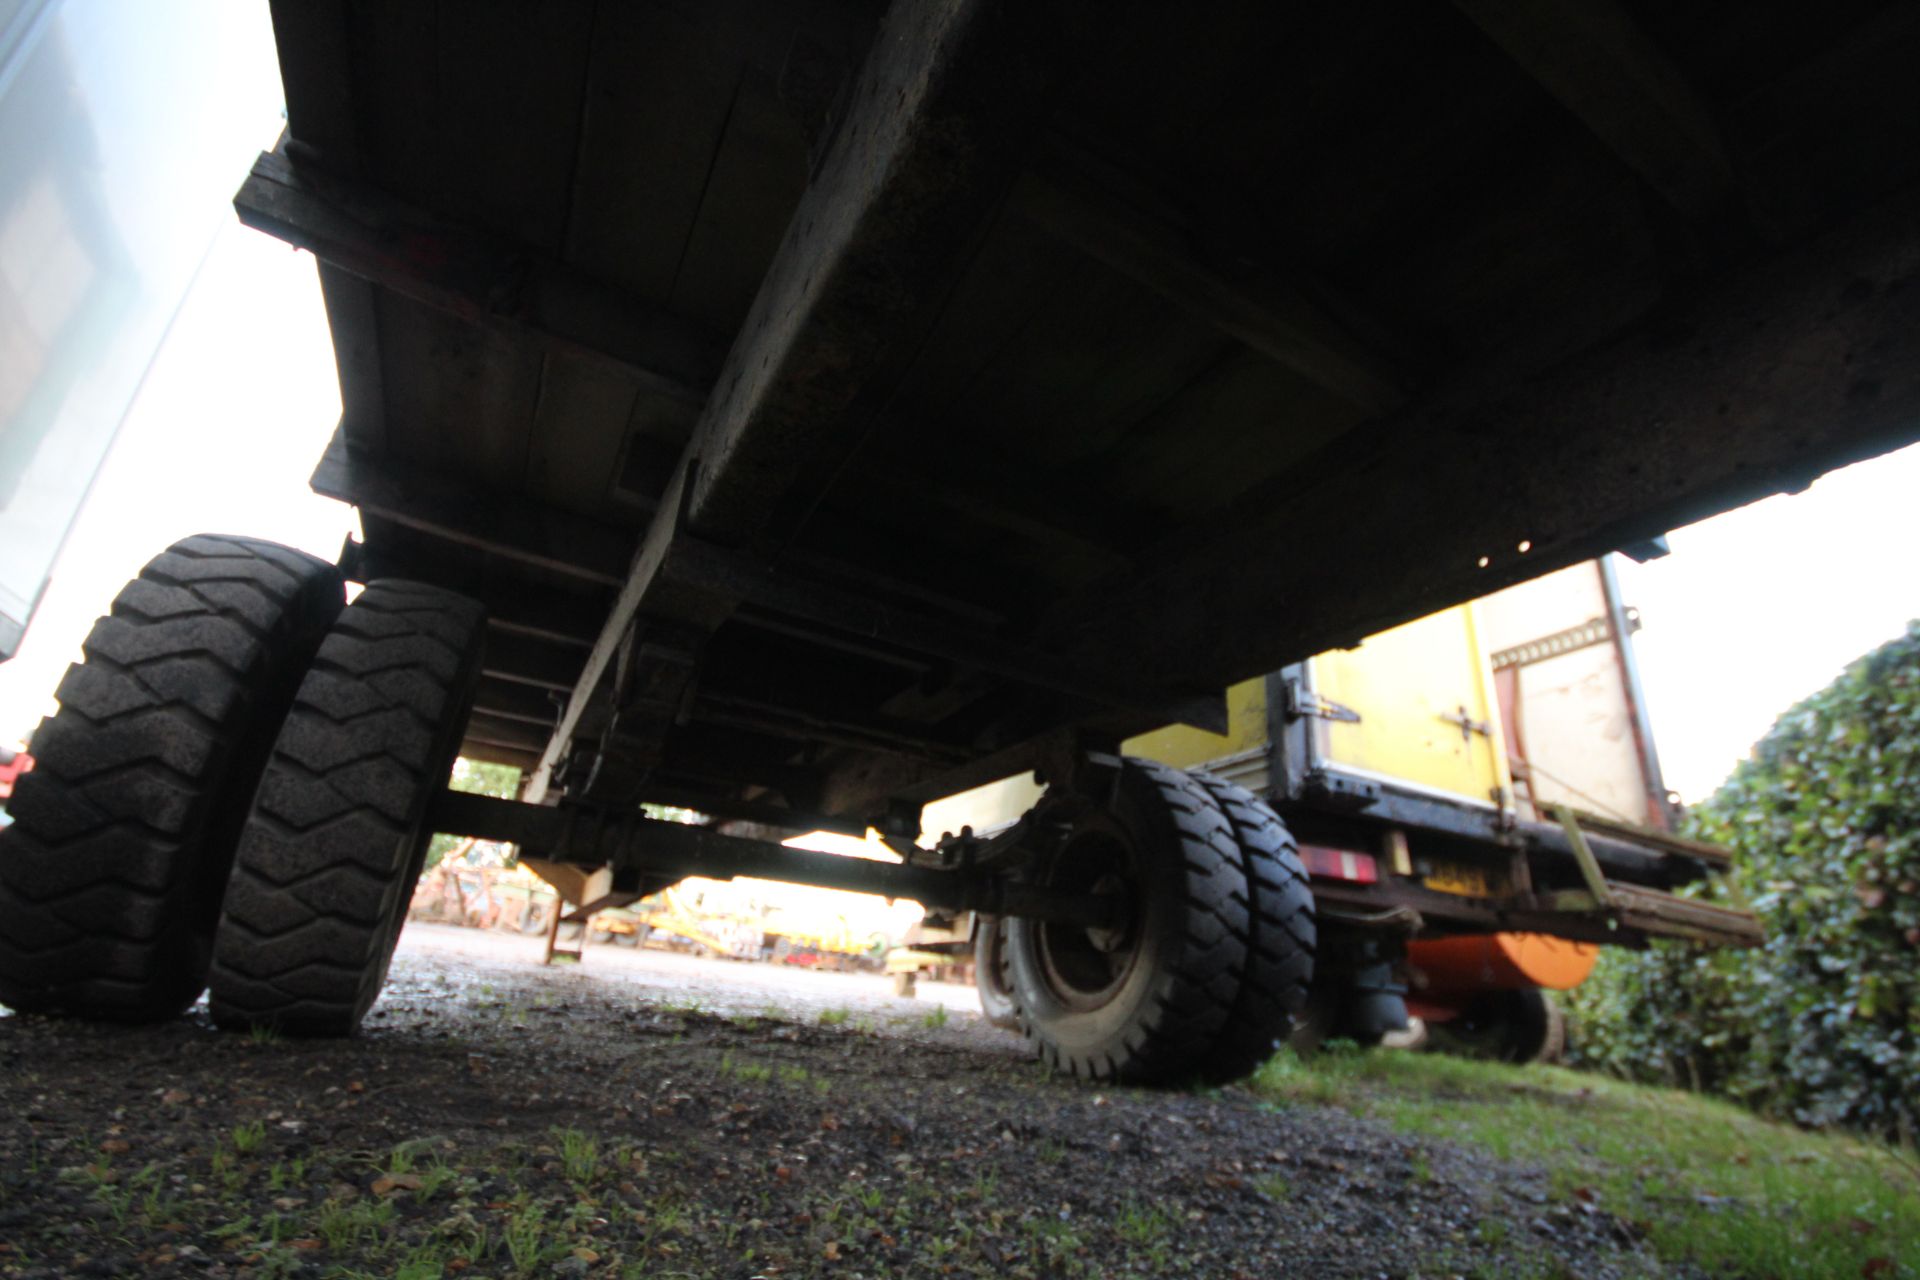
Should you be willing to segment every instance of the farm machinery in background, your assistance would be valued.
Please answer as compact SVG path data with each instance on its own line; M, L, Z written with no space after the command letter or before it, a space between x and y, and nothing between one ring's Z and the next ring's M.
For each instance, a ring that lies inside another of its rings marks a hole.
M1639 617L1622 603L1613 563L1593 560L1425 618L1233 688L1225 736L1174 726L1127 741L1125 753L1206 771L1266 797L1293 830L1314 897L1322 948L1297 1045L1337 1036L1372 1046L1391 1036L1440 1049L1517 1061L1553 1059L1565 1045L1562 1020L1548 993L1582 983L1604 944L1643 945L1649 937L1676 936L1724 946L1757 943L1761 930L1752 915L1668 892L1725 867L1724 851L1671 835L1676 808L1662 780L1632 644ZM906 940L929 965L971 958L984 1012L1003 1026L1018 1025L999 928L989 917L940 916ZM928 830L989 835L1013 822L1039 795L1033 783L1014 778L928 806Z
M409 919L554 938L555 953L579 958L581 943L657 948L705 956L833 970L878 969L891 944L886 933L859 932L843 917L795 909L721 882L691 879L634 902L584 913L566 913L558 892L527 867L488 857L483 844L468 839L422 875L414 893Z

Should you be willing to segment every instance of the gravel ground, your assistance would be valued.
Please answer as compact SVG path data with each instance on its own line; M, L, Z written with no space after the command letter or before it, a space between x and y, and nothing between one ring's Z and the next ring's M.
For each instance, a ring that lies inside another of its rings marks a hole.
M1013 1038L975 1016L971 990L923 983L920 999L894 999L880 976L815 973L596 946L581 967L539 969L537 942L435 926L409 928L387 992L357 1040L316 1044L219 1033L199 1014L143 1030L0 1017L0 1276L843 1277L1658 1275L1626 1223L1550 1201L1544 1175L1318 1107L1277 1108L1240 1089L1188 1093L1102 1088L1048 1077Z

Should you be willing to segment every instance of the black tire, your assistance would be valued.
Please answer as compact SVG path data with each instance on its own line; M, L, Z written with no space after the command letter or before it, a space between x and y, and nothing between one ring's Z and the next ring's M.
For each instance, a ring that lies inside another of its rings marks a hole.
M214 1021L227 1028L270 1027L296 1035L350 1035L379 994L430 839L428 807L450 774L474 695L485 625L481 606L453 593L409 582L376 580L343 612L321 646L271 754L240 840L216 942L210 989Z
M14 821L0 836L0 1001L22 1012L59 1013L123 1022L175 1017L204 989L222 893L240 829L266 756L307 666L344 601L343 581L334 566L276 543L217 535L200 535L179 541L152 561L123 589L83 643L84 661L69 668L56 692L61 709L38 727L31 748L37 767L19 779L8 808Z
M974 979L983 1016L991 1025L1016 1032L1020 1026L1017 1005L1012 992L1007 953L1005 923L996 917L981 914L977 919L974 943Z
M1514 1063L1551 1063L1560 1061L1565 1051L1565 1017L1544 991L1531 988L1486 992L1474 998L1460 1015L1445 1022L1427 1022L1425 1049L1454 1056Z
M1195 771L1191 774L1228 818L1240 850L1248 886L1249 930L1246 965L1235 1007L1207 1063L1207 1076L1218 1081L1238 1080L1260 1066L1286 1041L1306 1008L1313 975L1317 937L1311 888L1294 839L1279 816L1266 802L1244 788L1207 773Z
M1091 1079L1144 1083L1182 1082L1199 1076L1237 1001L1246 960L1247 886L1230 824L1203 788L1184 773L1151 761L1128 758L1120 772L1110 810L1073 812L1069 834L1029 869L1035 882L1076 891L1124 891L1133 903L1129 921L1118 930L1096 931L1016 919L1008 921L1009 966L1023 1032L1053 1070Z

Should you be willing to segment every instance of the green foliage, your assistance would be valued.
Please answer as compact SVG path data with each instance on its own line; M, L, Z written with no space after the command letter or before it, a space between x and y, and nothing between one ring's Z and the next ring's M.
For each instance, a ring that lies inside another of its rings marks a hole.
M1768 941L1757 951L1705 950L1682 944L1661 945L1645 953L1610 951L1571 1002L1578 1060L1628 1078L1660 1081L1729 1095L1762 1112L1812 1126L1847 1125L1913 1142L1920 1115L1920 622L1904 635L1855 662L1834 684L1785 713L1716 794L1690 814L1686 833L1736 850L1738 888L1767 923Z

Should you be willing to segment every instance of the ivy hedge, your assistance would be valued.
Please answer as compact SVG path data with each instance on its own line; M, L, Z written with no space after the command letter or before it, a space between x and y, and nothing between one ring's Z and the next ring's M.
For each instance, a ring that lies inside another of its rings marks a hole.
M1732 883L1767 923L1768 941L1756 950L1707 950L1687 944L1659 944L1645 953L1612 948L1570 1001L1577 1061L1627 1078L1669 1083L1730 1096L1763 1113L1818 1127L1842 1124L1912 1143L1920 1126L1920 621L1901 636L1853 663L1835 683L1785 713L1713 797L1690 811L1686 833L1731 847L1738 855Z

